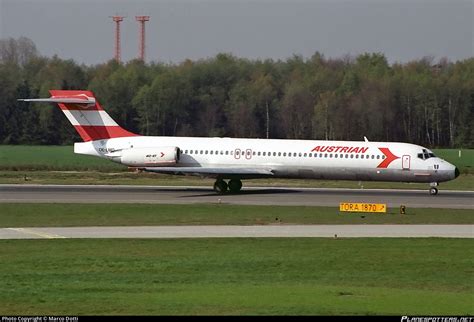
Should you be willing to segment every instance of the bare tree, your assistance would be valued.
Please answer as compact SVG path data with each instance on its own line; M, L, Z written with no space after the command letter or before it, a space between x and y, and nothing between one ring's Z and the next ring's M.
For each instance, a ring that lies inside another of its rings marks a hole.
M38 52L34 43L31 39L25 37L21 37L18 39L11 38L5 39L0 39L0 63L10 63L19 65L23 66L27 63L33 58L38 57Z

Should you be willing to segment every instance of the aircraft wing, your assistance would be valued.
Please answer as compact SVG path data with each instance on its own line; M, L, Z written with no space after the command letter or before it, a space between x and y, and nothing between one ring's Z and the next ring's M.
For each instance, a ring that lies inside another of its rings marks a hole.
M221 176L222 177L240 177L244 178L261 177L271 177L275 175L271 170L267 169L253 168L214 168L192 167L146 167L144 168L137 168L140 170L151 172L170 174L180 174L201 175L213 177Z

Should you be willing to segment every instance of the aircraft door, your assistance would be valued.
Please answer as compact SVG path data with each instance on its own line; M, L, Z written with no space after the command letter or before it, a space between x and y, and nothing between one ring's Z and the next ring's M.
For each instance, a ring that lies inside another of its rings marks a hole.
M243 152L239 149L235 149L234 154L234 158L236 159L240 159L241 155L241 152Z
M410 156L408 155L403 155L402 158L402 169L405 170L409 170L410 168Z
M245 157L248 161L249 160L252 158L252 151L251 149L247 149L245 153Z

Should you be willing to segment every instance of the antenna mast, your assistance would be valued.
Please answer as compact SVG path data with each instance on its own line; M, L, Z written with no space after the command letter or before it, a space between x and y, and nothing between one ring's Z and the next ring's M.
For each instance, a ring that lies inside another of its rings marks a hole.
M145 61L145 22L149 21L150 17L151 16L136 16L136 21L140 22L139 39L139 55L138 59Z
M120 24L123 20L124 16L111 16L111 17L116 24L115 31L115 59L119 64L121 61L121 52L120 33Z

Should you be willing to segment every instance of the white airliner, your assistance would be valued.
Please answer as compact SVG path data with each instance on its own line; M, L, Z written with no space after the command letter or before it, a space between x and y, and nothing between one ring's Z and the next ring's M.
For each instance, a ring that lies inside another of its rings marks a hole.
M74 153L102 157L127 166L150 172L187 175L195 175L215 178L214 189L217 193L237 192L242 188L242 179L257 178L302 178L338 180L417 182L430 183L430 194L436 195L438 183L455 179L460 173L455 166L436 156L429 150L421 146L405 143L374 142L364 141L338 141L216 138L143 136L132 133L122 128L104 111L96 100L92 92L83 90L50 90L51 97L44 99L20 99L29 102L56 102L82 138L84 142L74 144Z

